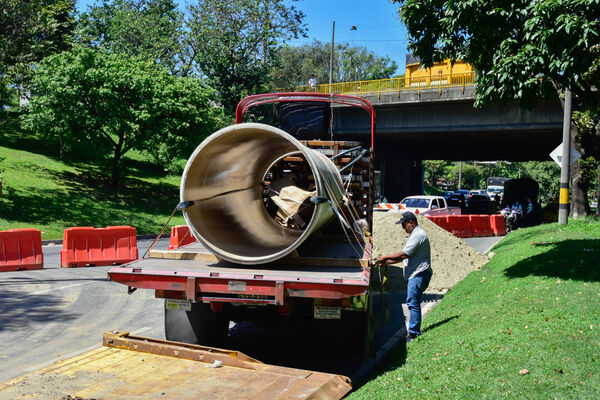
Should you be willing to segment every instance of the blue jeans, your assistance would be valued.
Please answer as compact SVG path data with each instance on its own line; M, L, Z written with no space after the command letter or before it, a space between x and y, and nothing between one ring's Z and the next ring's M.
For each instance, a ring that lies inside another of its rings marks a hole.
M420 305L423 293L428 286L432 275L432 269L428 267L428 269L420 273L413 278L408 280L407 287L407 298L406 300L409 311L409 333L413 335L421 335L421 305Z

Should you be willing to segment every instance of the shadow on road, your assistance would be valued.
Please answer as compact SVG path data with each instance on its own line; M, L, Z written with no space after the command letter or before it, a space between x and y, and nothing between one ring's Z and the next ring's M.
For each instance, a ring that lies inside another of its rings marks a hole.
M48 293L33 295L25 291L9 290L0 291L0 332L11 330L18 330L37 323L47 323L56 321L63 322L74 320L78 317L78 314L71 313L64 310L64 300L62 296L56 296Z

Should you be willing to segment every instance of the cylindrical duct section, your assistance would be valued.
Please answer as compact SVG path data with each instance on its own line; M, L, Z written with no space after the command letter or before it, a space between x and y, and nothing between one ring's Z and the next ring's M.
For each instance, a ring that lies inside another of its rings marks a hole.
M221 259L240 264L258 264L272 262L292 252L314 232L324 226L333 216L332 204L336 206L344 201L344 192L338 170L326 156L303 145L290 135L275 127L256 123L243 123L224 128L211 135L199 145L189 159L183 173L180 190L181 201L193 201L194 205L182 211L192 234L208 249Z

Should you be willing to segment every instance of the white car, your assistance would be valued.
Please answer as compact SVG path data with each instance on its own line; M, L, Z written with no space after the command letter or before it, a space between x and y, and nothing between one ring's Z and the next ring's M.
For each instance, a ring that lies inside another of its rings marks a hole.
M402 212L409 211L419 215L431 216L446 215L460 215L462 210L458 207L450 207L448 206L444 197L438 196L432 196L420 195L418 196L409 196L401 200L398 212Z

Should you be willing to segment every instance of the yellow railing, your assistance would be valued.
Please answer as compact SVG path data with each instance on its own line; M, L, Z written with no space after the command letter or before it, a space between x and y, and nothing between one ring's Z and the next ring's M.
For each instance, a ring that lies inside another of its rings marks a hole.
M303 86L285 89L277 89L278 92L290 91L328 93L356 95L360 96L370 94L377 94L395 92L399 94L402 92L411 91L438 90L441 92L443 88L456 87L461 87L474 86L474 72L466 72L468 73L448 74L409 78L396 78L349 82L345 82L330 84L321 84L316 86L315 90L311 90L310 86Z

